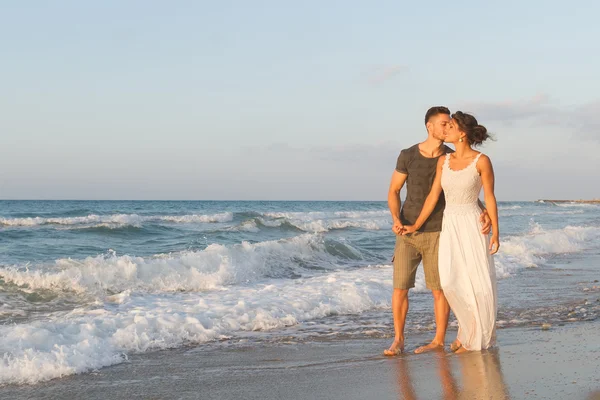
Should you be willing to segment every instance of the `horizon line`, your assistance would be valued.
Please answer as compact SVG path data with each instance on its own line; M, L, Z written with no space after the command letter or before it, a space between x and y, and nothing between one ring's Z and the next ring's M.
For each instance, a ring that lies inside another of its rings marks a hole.
M0 201L136 201L159 202L229 202L387 202L387 200L351 200L347 199L343 200L322 200L316 199L306 200L298 200L266 199L66 199L48 199L6 198L0 198ZM533 200L498 200L498 202L535 202L546 199L540 199ZM586 199L564 199L563 201L575 201L586 200ZM554 201L560 201L562 200L551 200ZM594 199L587 199L588 200L596 200Z

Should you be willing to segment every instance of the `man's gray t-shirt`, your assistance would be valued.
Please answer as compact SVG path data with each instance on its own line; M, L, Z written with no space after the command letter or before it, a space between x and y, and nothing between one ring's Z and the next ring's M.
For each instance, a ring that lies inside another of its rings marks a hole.
M416 221L423 207L425 201L431 189L435 177L437 164L439 157L429 158L422 155L417 144L407 149L402 150L397 160L396 170L401 173L406 174L407 195L402 207L400 216L401 222L405 225L413 225ZM445 200L443 191L434 210L430 216L418 231L425 232L434 232L441 231L442 225L443 212L445 205ZM454 151L445 145L442 147L443 155Z

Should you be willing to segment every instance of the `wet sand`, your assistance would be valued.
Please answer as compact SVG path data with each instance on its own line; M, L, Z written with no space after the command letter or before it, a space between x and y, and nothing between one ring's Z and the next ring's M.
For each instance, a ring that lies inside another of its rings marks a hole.
M371 339L292 344L223 349L191 348L133 356L128 363L106 368L92 373L68 377L32 386L12 386L0 388L0 398L29 399L327 399L600 399L600 320L565 325L544 330L538 327L501 329L498 334L499 346L493 351L450 356L446 353L409 354L388 358L379 355L389 340ZM425 336L409 338L408 350L412 350L426 340Z

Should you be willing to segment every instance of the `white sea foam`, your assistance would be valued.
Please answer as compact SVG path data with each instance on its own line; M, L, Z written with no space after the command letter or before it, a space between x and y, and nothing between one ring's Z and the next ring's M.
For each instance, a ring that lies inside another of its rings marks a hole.
M210 215L158 215L144 216L133 214L90 215L78 217L41 217L19 218L0 218L0 226L25 227L31 227L47 225L54 225L61 226L67 229L100 228L118 229L129 226L141 227L145 222L183 224L206 223L224 223L232 221L234 217L232 212L224 212ZM337 229L356 228L368 230L388 229L392 225L388 210L372 211L302 212L280 212L264 213L255 220L268 227L279 227L286 222L304 232L321 233ZM248 220L236 226L228 226L222 229L230 231L258 232L260 230L255 221Z
M229 212L224 212L210 215L195 215L197 214L174 216L166 215L142 216L135 214L121 214L101 215L91 214L86 216L76 217L50 218L40 217L18 218L0 218L0 225L11 226L21 226L60 225L71 226L69 225L99 226L105 226L109 227L116 226L134 226L139 227L145 222L197 223L204 223L227 222L233 220L233 214Z
M201 251L187 251L179 253L158 255L148 258L128 256L118 256L112 252L106 255L91 257L82 260L64 259L57 260L54 266L31 270L15 266L0 269L0 277L5 281L32 289L49 289L102 295L106 292L120 292L127 290L152 292L198 291L220 289L227 285L254 281L275 276L305 275L308 271L298 264L315 265L321 268L336 268L339 259L327 252L325 240L320 234L304 234L293 238L255 243L243 242L237 245L227 246L213 243ZM349 257L360 258L359 252L345 243L344 247Z
M146 221L161 221L179 223L201 223L224 222L230 222L233 218L233 214L230 212L225 212L209 215L198 215L194 214L190 215L174 216L152 216L144 217Z
M375 210L373 211L356 211L316 212L273 212L263 213L264 216L272 218L281 218L301 220L334 219L344 218L353 219L360 219L378 217L387 216L391 215L388 210Z
M70 259L58 259L54 265L28 269L17 266L0 268L0 276L3 280L32 290L45 289L86 293L102 297L107 293L118 293L128 290L157 293L164 292L221 290L231 285L258 281L271 277L307 276L326 269L338 268L346 259L361 260L360 252L346 243L341 244L344 255L329 253L323 235L306 233L292 238L254 243L243 242L236 245L211 244L202 251L187 251L144 258L126 255L118 256L113 253L78 260ZM500 253L495 257L498 276L505 277L520 269L540 265L549 255L579 251L593 246L600 237L600 228L569 226L563 229L545 230L535 224L528 234L503 238Z
M289 223L306 232L325 232L338 229L357 228L368 230L379 230L389 228L391 227L391 220L381 219L375 220L319 220L305 221L295 220L291 219Z
M544 262L551 255L576 252L597 246L597 242L600 237L600 228L592 227L568 226L562 229L555 229L545 230L538 224L533 224L529 233L524 235L509 237L502 241L499 254L495 257L497 276L505 277L522 268L535 267Z
M520 216L529 217L551 215L569 215L582 214L586 212L581 209L563 209L559 210L553 209L542 209L544 210L536 209L511 209L503 210L499 209L499 213L500 217L509 217Z
M519 205L505 206L499 205L498 208L498 210L513 210L520 209L523 207Z
M226 230L231 231L252 232L257 232L260 230L254 220L247 220L240 224L241 225L226 228Z
M212 245L202 251L181 253L144 258L111 254L79 260L59 259L51 271L28 271L17 267L0 269L2 280L36 289L73 290L98 296L94 308L80 308L68 313L57 312L27 323L0 326L0 384L17 383L34 383L58 377L87 371L122 362L128 354L181 346L187 343L201 343L255 331L270 331L337 314L360 314L370 310L389 308L392 288L392 269L389 265L343 270L306 270L298 262L334 268L340 260L328 252L324 237L318 234L304 234L291 239L230 246ZM495 258L498 278L510 276L520 269L538 265L552 254L575 252L598 246L600 228L569 226L563 229L546 229L534 224L527 234L502 239L501 253ZM418 270L416 291L425 291L422 269ZM349 254L357 251L347 246ZM291 271L296 279L288 279Z
M570 208L574 207L587 208L600 208L600 204L588 203L551 203L559 207Z
M373 219L369 220L365 219L359 220L338 220L334 219L326 220L322 220L318 219L314 220L305 220L281 218L277 219L258 218L258 221L263 225L269 227L279 227L286 223L302 231L316 233L324 233L332 230L352 228L358 228L366 230L378 230L391 228L391 220L385 219ZM238 230L243 230L241 226L235 229Z
M358 228L366 230L376 230L387 229L391 227L391 219L387 210L378 210L376 211L349 211L327 212L280 212L264 213L262 218L259 219L263 225L272 227L279 226L285 222L301 230L308 232L327 232L332 230L352 228Z
M392 283L390 266L364 268L359 270L331 272L320 276L290 280L273 279L253 286L218 292L160 295L124 295L111 302L111 306L99 309L77 309L67 314L52 314L47 319L19 325L0 326L0 353L4 354L0 362L0 384L17 383L34 383L122 362L126 354L176 347L186 343L201 343L232 335L239 331L268 331L331 315L344 314L359 314L368 310L389 307Z

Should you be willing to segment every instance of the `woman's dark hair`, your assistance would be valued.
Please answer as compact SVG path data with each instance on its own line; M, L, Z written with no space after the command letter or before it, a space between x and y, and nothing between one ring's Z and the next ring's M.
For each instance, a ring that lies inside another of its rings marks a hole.
M456 122L460 130L466 134L468 143L476 147L492 136L487 132L486 126L480 125L475 117L469 114L458 111L451 115L453 121Z

